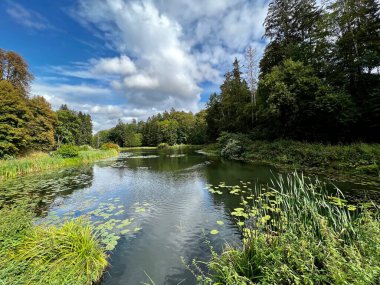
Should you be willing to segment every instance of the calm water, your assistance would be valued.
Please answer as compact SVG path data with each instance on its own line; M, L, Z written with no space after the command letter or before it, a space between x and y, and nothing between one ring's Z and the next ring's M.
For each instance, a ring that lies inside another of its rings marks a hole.
M193 259L206 260L211 256L207 240L218 252L226 242L239 244L240 234L236 222L229 212L239 206L240 198L225 191L221 194L211 194L207 189L207 184L218 185L223 182L227 185L235 185L247 182L247 189L257 183L266 184L278 173L276 169L263 165L252 165L210 158L193 151L183 150L162 152L144 150L124 153L118 158L99 162L93 166L63 170L40 175L28 176L0 184L0 204L11 203L17 200L26 200L35 204L39 217L37 222L57 223L63 219L85 215L111 239L118 241L110 256L111 265L101 284L140 284L152 280L157 284L195 284L195 279L190 272L185 269L182 260L189 264ZM351 200L366 197L378 199L378 185L363 185L344 182L334 182ZM218 234L210 234L211 230L217 230Z

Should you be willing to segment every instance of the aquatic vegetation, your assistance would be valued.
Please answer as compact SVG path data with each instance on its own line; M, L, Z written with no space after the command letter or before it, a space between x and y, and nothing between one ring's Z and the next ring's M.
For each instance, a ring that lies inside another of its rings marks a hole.
M215 235L219 233L219 231L215 229L214 229L210 231L210 234Z
M338 190L336 194L332 196L327 192L325 184L317 180L313 182L295 173L285 178L281 177L273 181L267 189L260 188L254 193L255 199L250 200L250 204L240 208L235 208L231 214L239 218L237 223L241 228L243 236L243 246L226 245L221 255L212 250L212 259L206 263L207 271L200 270L198 262L194 261L191 269L196 276L200 284L357 284L378 284L380 279L380 214L379 207L373 203L350 205Z
M79 155L76 157L65 158L60 156L49 156L48 154L42 155L36 158L34 157L28 157L16 159L8 160L0 160L0 179L12 178L17 176L40 171L47 170L57 169L61 168L77 166L83 164L90 163L97 160L107 158L118 155L118 151L112 149L110 150L99 150L83 151L79 151Z
M68 221L61 226L32 225L32 215L24 207L12 208L5 208L0 211L0 255L0 280L5 284L70 284L77 285L89 284L100 279L108 263L105 248L101 245L95 232L90 224L80 219Z
M224 225L224 222L219 220L216 222L218 225Z

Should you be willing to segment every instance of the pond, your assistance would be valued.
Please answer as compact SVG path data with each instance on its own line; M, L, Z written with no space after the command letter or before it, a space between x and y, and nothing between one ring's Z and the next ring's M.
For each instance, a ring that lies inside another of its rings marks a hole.
M147 150L136 150L121 154L118 158L101 161L93 165L22 177L15 180L4 181L0 185L0 205L11 203L17 200L24 200L35 205L38 216L37 222L59 223L68 218L84 216L96 226L110 251L110 266L101 284L197 284L193 275L186 269L185 264L190 264L192 260L207 260L210 256L210 246L219 252L225 243L239 243L241 236L235 217L230 214L235 207L242 207L240 194L234 193L234 189L228 186L239 185L240 192L248 192L258 184L267 184L279 173L275 168L265 165L246 164L232 161L225 161L200 154L194 149L180 149L167 151ZM369 198L379 200L378 185L367 185L335 181L335 183L350 200Z

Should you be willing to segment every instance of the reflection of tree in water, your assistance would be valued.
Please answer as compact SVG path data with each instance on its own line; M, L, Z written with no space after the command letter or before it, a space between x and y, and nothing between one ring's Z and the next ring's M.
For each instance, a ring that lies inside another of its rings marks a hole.
M64 198L70 195L76 190L91 187L94 175L92 166L86 166L84 167L67 169L49 173L34 175L29 175L12 180L3 181L0 185L0 207L13 204L17 202L26 203L34 208L38 216L39 215L44 215L52 204L60 204Z

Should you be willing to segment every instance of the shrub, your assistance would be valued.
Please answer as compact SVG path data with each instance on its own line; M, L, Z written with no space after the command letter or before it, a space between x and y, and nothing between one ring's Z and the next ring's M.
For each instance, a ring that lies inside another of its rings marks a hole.
M242 145L240 141L232 139L230 139L227 143L222 149L221 152L221 156L228 159L241 159L242 157L243 152L244 154L245 149Z
M89 151L94 149L89 145L81 145L80 147L79 145L79 150L82 151Z
M79 155L79 147L72 145L62 145L62 146L52 154L55 156L59 156L63 158L67 158L78 157Z
M160 149L164 149L169 148L169 144L165 143L162 143L158 144L157 148Z
M101 145L101 149L104 150L109 150L114 149L118 151L119 150L119 146L118 145L114 143L108 142L109 143L105 143Z
M225 132L221 134L221 135L218 139L218 144L221 150L221 156L228 159L242 159L243 154L246 150L246 146L250 145L252 142L247 135L241 134L227 133Z

